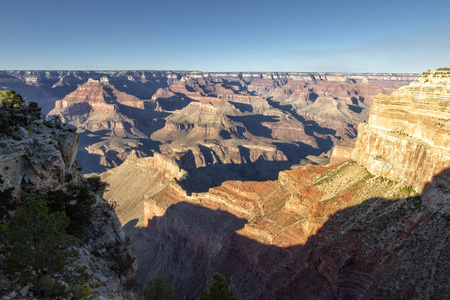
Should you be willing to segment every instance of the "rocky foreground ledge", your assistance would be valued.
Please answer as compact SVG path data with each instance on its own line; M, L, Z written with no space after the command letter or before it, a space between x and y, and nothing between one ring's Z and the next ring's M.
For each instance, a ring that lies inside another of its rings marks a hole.
M37 299L46 298L70 299L89 295L93 298L99 295L101 299L123 299L128 293L125 287L137 269L137 262L131 248L129 240L126 239L118 218L111 206L100 196L101 188L87 193L92 200L90 211L92 220L84 232L77 235L77 242L70 249L77 252L69 269L62 274L45 275L41 277L31 267L28 273L33 280L25 281L23 276L12 277L5 272L8 264L5 260L8 254L4 250L9 246L9 242L5 242L4 230L13 223L15 218L22 209L27 197L34 194L46 195L57 190L64 191L75 186L82 192L84 187L90 188L90 183L84 179L75 160L79 138L74 127L51 121L40 120L32 122L29 126L16 129L10 134L0 134L0 193L1 197L0 242L0 298L5 300L10 299ZM66 278L77 278L81 273L84 279L81 284L78 279L71 283ZM11 190L12 204L5 202ZM31 259L24 256L23 261ZM34 225L32 218L29 223ZM72 269L74 274L70 275Z

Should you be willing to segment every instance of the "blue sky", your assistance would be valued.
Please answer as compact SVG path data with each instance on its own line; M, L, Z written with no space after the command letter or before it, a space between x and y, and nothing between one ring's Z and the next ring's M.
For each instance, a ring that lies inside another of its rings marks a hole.
M115 70L189 70L214 71L371 72L419 72L440 67L450 67L450 0L396 1L340 0L258 1L248 0L232 1L196 0L187 1L169 0L86 1L48 0L0 0L2 12L0 19L0 70L28 69Z

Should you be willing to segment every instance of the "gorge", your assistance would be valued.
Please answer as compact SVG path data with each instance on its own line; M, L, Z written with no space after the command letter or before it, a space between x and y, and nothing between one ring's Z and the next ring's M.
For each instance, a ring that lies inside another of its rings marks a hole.
M133 150L138 157L152 156L154 152L176 157L184 155L195 159L194 168L201 171L204 183L203 190L229 179L275 179L278 172L294 166L312 163L325 163L329 160L331 147L356 138L358 123L366 121L373 96L379 93L389 94L394 90L413 81L418 74L357 74L335 73L225 73L153 71L1 71L0 76L0 88L16 91L43 107L43 112L58 116L64 121L77 127L80 135L80 149L77 160L84 173L99 173L121 164Z
M14 88L24 94L39 95L48 112L78 127L81 147L78 159L86 173L105 171L100 176L110 186L103 197L117 205L115 209L125 232L130 238L139 262L136 278L145 285L160 274L175 285L176 299L196 299L214 272L223 274L239 299L286 299L445 298L450 290L449 275L450 152L450 71L443 69L421 74L227 73L177 72L1 72L1 88Z
M447 88L450 78L450 71L437 71L426 72L415 82L390 96L378 95L374 98L368 123L362 123L350 161L327 167L311 165L279 173L276 181L227 181L206 191L194 192L184 189L182 183L188 172L182 158L178 159L162 154L147 158L139 158L133 154L121 165L103 174L102 178L113 187L104 196L118 203L117 211L127 233L131 236L140 265L137 278L144 282L151 280L156 274L162 274L175 285L180 297L194 298L204 288L206 279L214 272L219 272L225 276L238 297L243 299L316 298L440 298L448 293L449 252L448 247L448 208L450 197L448 169L450 164L448 135L450 115ZM420 151L426 151L429 161L416 157ZM419 158L426 168L411 167ZM398 170L409 170L405 174ZM385 163L376 165L381 160Z

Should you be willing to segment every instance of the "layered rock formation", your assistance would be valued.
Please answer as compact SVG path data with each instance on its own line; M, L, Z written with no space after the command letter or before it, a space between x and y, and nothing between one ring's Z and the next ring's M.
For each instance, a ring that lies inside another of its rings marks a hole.
M136 97L119 91L109 84L107 77L102 77L99 81L91 79L61 100L56 101L55 108L48 114L53 115L59 115L63 122L68 122L75 126L79 126L84 129L92 131L106 130L111 132L114 136L132 136L141 134L136 129L136 125L133 120L128 118L121 113L119 104L140 109L144 109L144 102Z
M391 179L413 187L418 193L423 193L425 185L433 180L437 174L450 167L450 71L446 70L427 71L416 81L408 86L401 88L390 96L384 95L379 95L374 98L368 123L360 125L355 149L352 155L353 159L366 166L371 173ZM430 193L426 192L423 198L426 205L434 211L441 211L450 214L450 195L447 189L448 183L442 185L442 191Z
M123 183L132 182L132 196L128 189L114 188L105 196L118 201L118 212L127 233L131 236L140 264L137 279L145 284L157 274L162 274L175 285L177 298L194 299L206 285L207 278L216 271L223 274L238 297L248 299L298 298L395 297L421 298L433 295L439 298L449 290L447 274L449 254L442 239L448 239L446 220L443 216L431 213L423 207L414 192L401 184L373 176L364 168L354 162L331 168L309 166L291 171L281 172L277 181L259 182L229 181L204 193L187 194L175 181L169 178L158 180L163 175L154 169L148 178L149 166L142 158L127 162L105 174L105 179L112 184L119 183L125 175L134 177ZM129 208L139 206L139 215L131 215ZM175 166L167 160L163 169ZM423 272L431 272L424 278L434 278L422 281Z
M437 199L447 199L449 188L447 125L436 125L435 115L442 119L448 113L445 87L437 87L444 79L427 79L429 74L424 74L417 82L391 96L377 96L368 124L362 126L353 157L357 159L329 167L309 166L279 173L277 181L226 181L204 192L196 192L186 188L186 181L194 185L199 178L190 174L196 170L188 153L177 152L176 159L169 155L159 155L152 158L132 158L101 176L113 186L106 196L117 201L124 209L118 213L126 231L132 238L140 264L137 279L146 283L160 273L175 285L177 298L195 299L206 285L207 277L216 272L223 274L238 297L246 299L274 299L278 298L323 299L408 298L412 299L445 298L450 292L449 278L448 217L439 213L425 199L432 194ZM420 195L408 183L389 176L411 174L413 178L424 177L424 168L410 168L414 157L418 160L416 166L423 163L434 170L431 182L422 181L423 191ZM430 82L434 87L429 91L443 91L443 97L436 94L432 101L426 99L423 86ZM389 159L381 169L371 156L374 149ZM134 193L130 194L129 189L118 185L124 177L133 177ZM421 149L437 159L432 165L428 163L427 156L414 156ZM342 161L349 156L351 146L336 151ZM391 124L401 126L406 133L392 132ZM137 207L136 214L128 213L130 207ZM385 172L373 175L371 168ZM445 74L438 71L431 74Z
M51 113L60 116L66 121L78 127L81 136L78 160L85 173L98 172L121 164L134 149L139 156L151 156L154 151L170 155L172 148L182 151L192 151L198 168L211 169L210 165L224 165L240 163L251 164L254 170L247 170L245 174L254 174L251 178L276 178L268 174L318 160L307 158L322 154L321 160L325 160L328 152L335 145L355 137L357 124L367 119L372 96L380 92L390 94L392 90L410 82L415 78L416 74L338 74L316 73L222 73L155 71L6 71L0 73L0 88L14 89L37 101L47 106L56 103ZM278 169L273 167L264 175L265 166L259 165L263 162L284 161L284 165ZM237 179L248 176L243 173L234 171L227 167L228 179ZM41 92L41 97L37 97L37 91Z
M120 91L110 84L107 77L101 77L100 80L88 79L87 83L80 86L61 100L57 100L54 109L48 114L59 116L63 122L77 126L81 136L82 149L78 158L82 166L86 166L88 173L98 170L98 165L112 167L120 164L132 150L138 150L142 144L138 139L148 139L147 135L140 131L140 121L132 117L144 110L146 102L136 97ZM137 111L131 117L127 116L129 109Z

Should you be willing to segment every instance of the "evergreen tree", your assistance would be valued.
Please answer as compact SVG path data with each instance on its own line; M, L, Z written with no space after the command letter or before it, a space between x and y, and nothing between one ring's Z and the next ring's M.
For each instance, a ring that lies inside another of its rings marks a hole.
M208 286L209 290L209 293L203 292L200 295L200 300L236 300L237 298L235 297L233 292L229 287L225 279L221 274L217 273L216 273L212 275L212 276L214 280L213 283Z
M41 116L41 109L36 102L31 102L27 105L21 95L16 93L15 91L0 91L0 133L10 134L14 131L12 127L19 126L28 126L31 122L35 120L39 120Z
M32 194L25 201L22 208L18 211L16 216L7 227L6 234L6 245L5 254L8 273L14 276L18 273L22 282L34 281L45 275L51 275L62 272L69 259L76 255L67 248L76 243L76 238L67 234L65 230L69 224L69 219L65 216L64 212L57 212L49 213L44 196Z
M142 293L141 295L141 299L146 300L173 300L175 295L173 286L171 283L167 283L165 282L165 278L162 276L157 276L153 281Z
M2 108L8 115L10 120L15 123L19 117L20 114L25 102L20 94L18 94L14 91L0 91L0 103Z
M85 186L69 184L66 191L61 190L51 191L47 193L47 199L48 207L51 212L63 211L69 219L70 225L68 228L68 233L78 237L82 236L92 220L93 214L93 209L92 207L95 202L95 198L89 189Z

